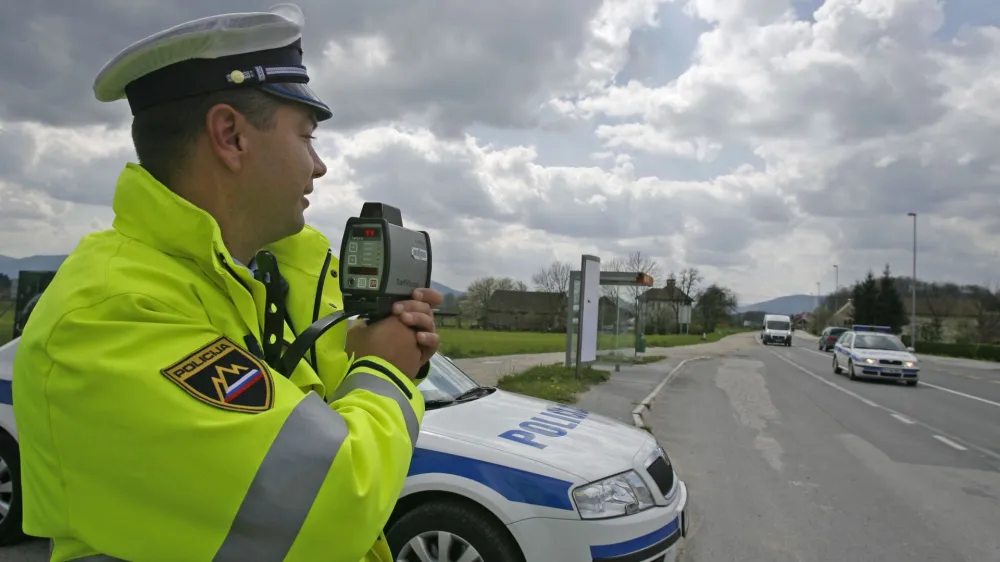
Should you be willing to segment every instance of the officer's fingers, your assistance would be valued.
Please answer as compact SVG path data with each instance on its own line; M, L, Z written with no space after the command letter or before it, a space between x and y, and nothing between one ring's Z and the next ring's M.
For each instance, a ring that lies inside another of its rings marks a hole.
M400 317L401 321L408 326L416 328L421 331L434 332L437 330L432 315L413 312L404 312Z
M394 314L400 315L406 313L420 313L426 315L432 314L432 306L429 304L424 302L412 300L397 302L393 307Z
M417 341L421 348L422 356L422 360L425 361L429 360L437 351L440 345L440 337L438 334L429 332L421 332L417 334Z
M418 288L413 291L412 295L414 300L425 302L433 308L442 304L444 298L442 293L436 290L428 288Z
M440 337L437 333L431 332L419 332L417 335L417 341L422 347L430 349L432 353L437 350L440 344Z

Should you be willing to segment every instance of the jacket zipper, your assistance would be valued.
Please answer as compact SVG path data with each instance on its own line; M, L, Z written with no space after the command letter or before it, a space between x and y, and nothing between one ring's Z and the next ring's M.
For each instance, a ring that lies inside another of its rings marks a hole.
M251 332L244 337L244 342L247 346L248 350L261 360L266 362L266 357L260 344L255 335L253 329ZM233 269L228 264L223 254L219 253L217 256L228 273L252 296L252 291Z

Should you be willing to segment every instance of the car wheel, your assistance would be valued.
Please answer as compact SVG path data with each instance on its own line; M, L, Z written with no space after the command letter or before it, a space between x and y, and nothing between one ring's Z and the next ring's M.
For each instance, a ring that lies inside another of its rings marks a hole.
M848 376L850 380L857 380L857 376L856 376L854 367L853 360L849 360L848 367Z
M524 558L519 548L505 527L482 509L463 501L449 499L435 501L416 507L397 520L385 535L396 562L524 562Z
M917 380L909 380L905 381L908 386L916 386L918 382Z
M838 361L836 356L835 354L832 360L833 373L838 375L842 372L840 367L839 366Z
M22 505L19 450L16 441L5 432L0 431L0 545L9 545L17 543L26 538L22 530Z

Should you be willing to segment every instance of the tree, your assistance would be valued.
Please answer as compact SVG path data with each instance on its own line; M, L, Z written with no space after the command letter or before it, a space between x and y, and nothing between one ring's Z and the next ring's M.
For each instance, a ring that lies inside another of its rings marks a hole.
M500 278L494 277L483 277L472 282L467 289L467 299L463 302L466 306L465 313L478 320L481 325L485 323L487 307L489 301L495 291L502 290L527 291L527 285L520 281L507 277Z
M887 263L879 282L878 291L875 306L875 321L876 325L888 326L895 333L901 333L902 327L907 322L905 307L890 272L890 268Z
M698 289L703 277L700 273L697 268L690 267L683 270L676 276L672 273L668 276L667 285L668 287L672 281L675 287L685 295L692 298ZM678 294L668 295L669 301L669 305L673 312L675 329L679 332L681 328L680 315L682 308L688 303Z
M1000 341L1000 289L991 290L987 287L975 287L969 287L974 301L976 318L975 335L978 343L992 343Z
M5 274L0 273L0 298L2 295L9 294L12 286L12 281L10 277Z
M636 273L643 273L653 278L655 283L656 278L660 275L660 267L658 263L650 257L645 255L640 251L629 252L627 257L622 258L616 257L609 260L607 268L602 267L603 270L608 271ZM630 302L635 303L639 297L649 289L649 287L641 286L626 286L621 288L621 292Z
M572 267L569 263L560 261L553 261L550 265L536 272L532 277L532 281L537 291L550 292L568 293L570 278Z
M879 286L871 270L869 270L864 280L855 284L852 293L852 297L854 308L854 323L861 324L871 325L876 324L876 320Z
M704 331L709 333L714 332L719 321L728 318L738 304L737 296L729 289L716 284L712 284L698 291L697 297L696 314L700 319Z

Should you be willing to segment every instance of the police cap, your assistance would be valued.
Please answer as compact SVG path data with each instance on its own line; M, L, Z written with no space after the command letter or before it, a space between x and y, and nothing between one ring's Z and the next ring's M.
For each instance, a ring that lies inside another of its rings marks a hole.
M108 102L127 98L133 115L147 108L181 98L234 88L255 87L282 98L307 105L314 110L318 121L329 119L333 113L307 85L309 77L302 63L301 33L304 22L302 11L295 4L278 4L266 12L232 13L202 18L173 27L136 42L119 53L101 69L93 85L95 96L99 101Z

